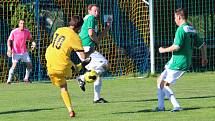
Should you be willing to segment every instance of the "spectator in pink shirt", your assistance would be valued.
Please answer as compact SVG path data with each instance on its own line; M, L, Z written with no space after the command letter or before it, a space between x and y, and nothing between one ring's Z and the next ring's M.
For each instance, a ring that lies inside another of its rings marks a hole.
M19 20L19 27L12 30L8 39L7 44L8 49L7 53L8 57L12 57L12 67L10 68L8 77L7 84L11 84L12 75L13 75L15 67L16 67L18 61L20 60L26 63L27 64L26 73L24 78L24 82L29 82L29 75L32 70L32 65L31 60L27 51L26 42L27 40L31 41L32 39L32 37L29 30L25 28L25 23L23 19ZM34 50L36 46L36 44L33 40L32 43L31 49Z

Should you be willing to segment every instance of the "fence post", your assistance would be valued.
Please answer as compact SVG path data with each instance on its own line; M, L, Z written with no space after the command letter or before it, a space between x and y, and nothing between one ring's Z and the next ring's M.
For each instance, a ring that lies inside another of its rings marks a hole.
M38 66L37 64L38 68L38 80L42 79L41 78L41 70L40 72L41 68L40 63L41 65L40 58L40 25L39 10L39 0L35 0L36 4L35 5L35 12L36 22L37 32L36 36L37 34L36 40L37 38L37 46L38 50L37 48L38 52L37 51L38 58Z
M151 74L153 75L155 72L155 62L154 55L155 57L154 52L154 34L153 19L153 15L154 17L153 12L153 0L149 0L149 12L150 18L149 16L150 20L150 55L151 69Z

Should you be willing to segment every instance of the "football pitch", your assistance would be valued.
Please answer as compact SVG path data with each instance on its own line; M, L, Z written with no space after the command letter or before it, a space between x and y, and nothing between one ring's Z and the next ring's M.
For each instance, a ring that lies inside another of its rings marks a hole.
M69 90L76 113L76 117L72 119L69 118L68 113L60 96L59 88L52 86L50 82L44 83L34 83L26 85L24 83L12 84L13 85L0 84L0 121L67 121L71 120L78 121L215 121L215 72L207 72L203 73L187 73L180 79L177 82L172 88L180 104L184 110L180 112L172 113L168 111L172 109L172 106L168 100L165 100L166 112L151 112L152 108L155 108L157 104L156 93L156 77L142 78L131 78L127 79L123 78L119 79L112 79L104 80L103 83L102 96L111 103L104 104L93 104L92 100L93 98L93 84L87 84L86 91L85 93L80 90L76 81L69 81L68 84Z

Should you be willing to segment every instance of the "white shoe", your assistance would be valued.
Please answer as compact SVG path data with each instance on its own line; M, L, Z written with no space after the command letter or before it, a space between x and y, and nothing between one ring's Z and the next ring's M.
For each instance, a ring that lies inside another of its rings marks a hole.
M172 109L171 112L178 112L182 110L184 110L180 107L176 107Z

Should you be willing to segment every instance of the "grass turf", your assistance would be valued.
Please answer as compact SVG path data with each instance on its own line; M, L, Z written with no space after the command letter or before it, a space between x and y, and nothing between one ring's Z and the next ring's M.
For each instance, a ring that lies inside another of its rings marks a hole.
M156 107L157 103L156 94L156 78L154 77L138 79L138 78L103 80L102 96L110 102L106 104L92 104L93 94L93 84L87 84L86 91L85 93L82 92L75 81L69 81L68 84L69 90L76 113L76 117L72 119L69 118L68 113L60 96L60 93L58 88L51 85L51 83L34 83L27 85L23 83L13 84L12 85L0 84L0 121L65 121L69 120L80 121L174 121L215 121L215 72L208 72L204 73L187 73L180 79L177 82L172 88L174 91L177 98L184 110L180 112L172 113L168 111L164 112L151 112L151 109ZM165 100L166 109L171 111L172 106L168 100Z

